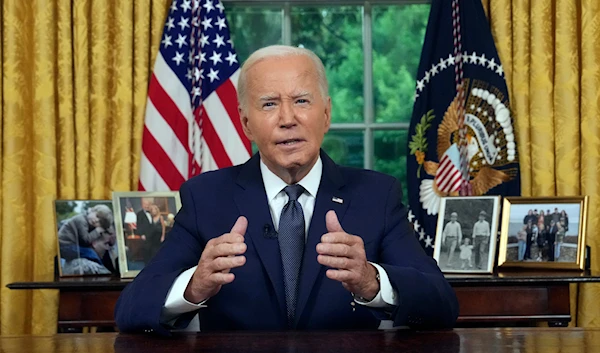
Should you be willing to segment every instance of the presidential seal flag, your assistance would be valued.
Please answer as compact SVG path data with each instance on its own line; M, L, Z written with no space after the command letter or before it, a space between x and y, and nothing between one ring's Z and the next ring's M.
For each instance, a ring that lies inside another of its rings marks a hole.
M491 195L515 196L520 194L520 181L517 149L508 93L503 70L485 14L480 0L433 0L417 77L414 108L409 131L407 167L409 202L409 219L426 251L432 253L441 198L446 196Z

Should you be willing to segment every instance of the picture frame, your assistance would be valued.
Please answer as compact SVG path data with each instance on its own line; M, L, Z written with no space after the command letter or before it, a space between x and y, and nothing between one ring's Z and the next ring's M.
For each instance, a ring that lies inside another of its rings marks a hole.
M118 252L118 245L115 231L113 205L112 200L87 200L66 199L54 201L54 210L57 247L57 264L59 277L98 276L119 275Z
M133 278L139 273L156 253L166 238L173 225L174 217L182 206L178 191L154 192L140 192L113 192L113 205L115 213L116 234L119 246L119 266L121 278Z
M588 196L573 196L569 197L508 197L504 199L499 257L499 267L512 267L583 270L585 266L585 239L588 205ZM546 216L549 210L551 217ZM542 218L541 210L545 211Z
M468 197L442 197L438 219L433 256L443 273L490 274L494 270L500 209L500 196L472 196Z

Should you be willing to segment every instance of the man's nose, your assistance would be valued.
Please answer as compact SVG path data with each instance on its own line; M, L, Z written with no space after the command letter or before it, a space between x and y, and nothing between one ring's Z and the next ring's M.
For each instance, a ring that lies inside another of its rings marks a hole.
M280 127L283 128L289 128L296 125L295 113L293 107L293 103L289 102L283 102L281 105L280 112L279 110L280 116Z

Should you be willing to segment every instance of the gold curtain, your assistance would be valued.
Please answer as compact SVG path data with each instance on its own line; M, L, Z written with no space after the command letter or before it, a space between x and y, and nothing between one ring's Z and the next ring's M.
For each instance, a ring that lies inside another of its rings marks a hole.
M53 206L53 199L110 199L112 190L136 190L142 132L148 80L170 0L131 1L127 0L3 0L2 5L0 88L2 105L0 111L0 201L0 335L49 334L56 332L58 293L52 290L18 291L6 289L6 284L17 281L48 281L53 279L56 248L56 233Z
M592 249L592 269L600 270L600 235L595 232L600 226L600 121L598 117L600 110L600 1L593 0L483 0L506 76L516 128L521 169L522 191L523 196L552 196L589 195L590 199L586 242ZM600 284L572 285L571 310L574 320L570 325L585 326L600 326L600 307L597 303L600 296Z

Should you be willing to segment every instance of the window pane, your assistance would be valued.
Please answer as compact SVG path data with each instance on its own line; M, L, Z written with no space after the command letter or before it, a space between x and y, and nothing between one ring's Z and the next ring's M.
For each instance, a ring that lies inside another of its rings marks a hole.
M329 92L333 102L332 117L332 122L363 122L363 63L362 40L362 7L350 6L337 6L335 7L294 7L291 12L292 30L292 45L302 46L312 50L320 57L325 66L329 83Z
M398 130L394 131L374 131L374 170L394 176L402 183L403 203L407 203L407 191L406 186L407 182L406 165L407 139L407 130Z
M239 63L242 64L252 52L264 46L282 43L282 9L274 7L272 8L241 6L228 6L227 11L227 18L230 25L231 33L232 38L238 58Z
M330 130L325 137L322 146L323 149L337 164L361 168L364 166L364 156L363 135L363 131L344 131L340 130L332 131Z
M373 6L373 63L374 109L376 122L409 122L412 114L416 77L429 14L430 4L416 4L412 5L386 6Z

